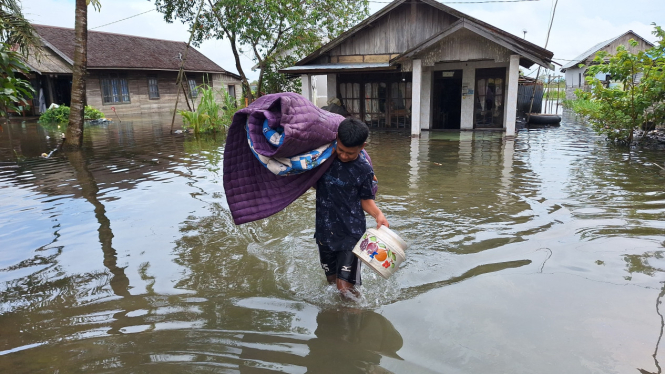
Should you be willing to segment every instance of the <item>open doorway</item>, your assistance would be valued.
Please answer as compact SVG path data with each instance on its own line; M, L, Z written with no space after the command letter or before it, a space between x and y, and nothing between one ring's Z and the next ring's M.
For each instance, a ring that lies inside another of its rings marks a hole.
M449 71L434 71L432 82L432 107L433 111L432 126L433 129L460 129L462 96L462 80L463 70L451 70Z
M44 75L41 80L41 87L44 92L46 108L52 104L71 106L72 75L56 75L52 76Z

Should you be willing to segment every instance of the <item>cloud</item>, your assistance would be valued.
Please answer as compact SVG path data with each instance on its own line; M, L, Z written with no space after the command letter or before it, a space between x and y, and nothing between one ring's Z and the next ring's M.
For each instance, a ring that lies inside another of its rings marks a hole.
M665 9L662 5L662 0L631 0L630 4L616 0L562 1L558 3L550 38L547 48L552 51L559 62L572 59L596 44L631 30L650 41L654 41L652 22L665 26ZM448 4L453 8L518 36L523 36L523 30L527 30L526 39L540 46L545 46L547 29L554 0L542 0L532 2L488 4ZM189 36L188 28L179 22L167 24L160 13L154 11L103 27L95 30L171 40L187 41ZM30 0L23 3L24 11L29 19L36 23L74 28L74 0ZM154 3L147 1L124 0L102 1L101 12L89 11L89 29L153 9ZM211 40L203 43L198 49L205 55L228 71L237 72L235 60L227 40ZM258 79L258 72L252 72L251 68L254 64L248 56L241 55L241 66L250 79ZM369 9L373 14L388 4L372 2Z

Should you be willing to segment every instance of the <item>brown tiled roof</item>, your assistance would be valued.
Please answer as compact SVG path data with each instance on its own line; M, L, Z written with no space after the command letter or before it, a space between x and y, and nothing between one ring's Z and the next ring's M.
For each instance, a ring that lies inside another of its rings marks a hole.
M96 31L88 31L88 69L127 69L150 70L168 70L177 71L180 67L179 53L184 54L187 44L183 42L172 41ZM33 24L36 31L46 42L56 48L69 59L74 60L74 29ZM198 72L223 73L238 77L237 75L226 71L194 48L190 48L185 66L185 71Z

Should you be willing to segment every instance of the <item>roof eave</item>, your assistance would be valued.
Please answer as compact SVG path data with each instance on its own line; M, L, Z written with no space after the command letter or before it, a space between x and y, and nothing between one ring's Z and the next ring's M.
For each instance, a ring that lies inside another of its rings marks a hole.
M447 37L463 28L473 32L516 53L534 63L536 63L551 70L555 70L551 60L552 53L540 47L527 49L522 47L517 43L512 43L504 36L493 32L487 29L484 25L468 19L461 18L448 28L435 35L418 45L390 60L391 64L397 62L403 59L412 57ZM544 50L549 56L539 56L537 55ZM524 47L530 47L529 45Z
M87 69L90 70L126 70L149 71L163 71L178 72L180 69L175 69L147 67L129 67L107 66L88 66ZM226 71L208 70L184 69L183 70L188 73L198 73L221 74L229 75L238 79L242 79L239 75Z

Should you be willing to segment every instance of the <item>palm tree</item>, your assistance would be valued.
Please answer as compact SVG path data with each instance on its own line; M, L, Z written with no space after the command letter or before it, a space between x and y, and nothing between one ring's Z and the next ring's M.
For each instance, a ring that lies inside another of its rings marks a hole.
M64 143L65 148L80 148L83 141L84 115L84 111L86 103L86 86L87 64L87 7L91 2L98 11L101 6L98 0L76 0L75 19L75 43L73 72L71 100L69 120Z
M39 40L30 22L23 16L20 4L20 0L0 0L0 41L12 46L17 46L23 55L27 55L30 47L35 47L39 45Z

